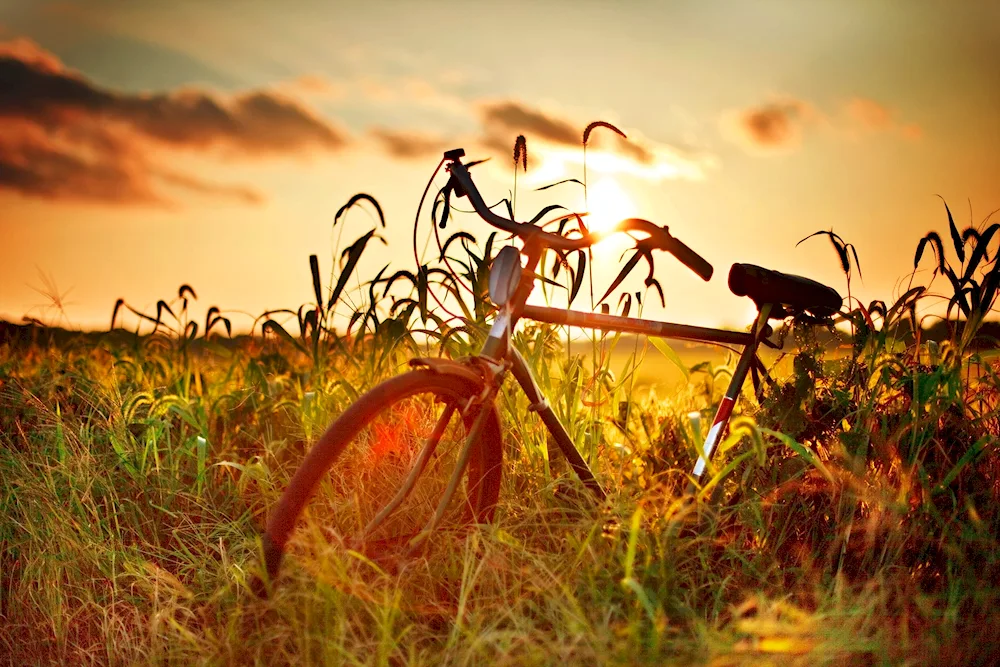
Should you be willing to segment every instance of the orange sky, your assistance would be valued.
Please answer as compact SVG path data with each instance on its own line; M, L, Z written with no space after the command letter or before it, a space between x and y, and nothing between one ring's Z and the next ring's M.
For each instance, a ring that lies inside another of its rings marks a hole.
M743 327L753 305L728 293L725 277L732 262L749 262L815 278L846 292L836 257L826 240L796 241L819 229L832 229L856 246L865 276L851 287L863 300L892 298L909 276L917 240L930 229L947 230L942 195L962 225L982 222L1000 203L1000 2L533 2L529 3L64 1L10 0L0 5L0 317L17 322L26 314L54 323L61 318L42 294L49 279L66 298L64 325L106 328L116 298L147 309L188 282L199 292L197 314L216 304L242 328L267 308L295 308L311 299L307 257L318 253L324 276L333 265L331 225L335 211L356 191L374 194L386 210L388 247L379 247L361 264L360 282L385 265L412 270L411 236L417 201L443 150L463 145L471 157L495 157L475 172L487 200L498 201L513 187L510 149L518 133L527 135L530 163L518 183L518 218L554 203L582 209L582 198L573 184L535 193L532 188L563 178L582 177L580 134L590 120L609 120L630 134L628 144L604 141L588 152L588 175L594 200L664 224L716 266L716 277L707 284L664 256L657 267L668 305L645 311L685 322ZM620 242L597 249L594 282L602 293L619 268ZM372 220L361 209L350 214L345 240L367 230ZM463 215L457 225L485 239L485 224ZM915 280L929 280L929 259ZM643 270L627 285L641 289ZM425 214L420 239L431 227Z

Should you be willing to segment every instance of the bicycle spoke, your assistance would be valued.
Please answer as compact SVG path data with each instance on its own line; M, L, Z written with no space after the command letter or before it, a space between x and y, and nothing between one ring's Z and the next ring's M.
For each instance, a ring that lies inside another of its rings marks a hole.
M361 543L365 541L371 533L379 527L385 519L403 503L415 485L418 478L425 468L428 461L433 454L457 407L453 404L449 403L435 426L434 430L425 443L414 465L407 478L394 497L365 527L355 541Z
M486 399L482 402L480 412L477 416L472 427L469 431L448 485L438 505L434 514L423 529L412 540L406 556L412 555L421 542L434 530L443 518L468 465L473 446L479 438L487 417L492 412L488 409L496 393L496 389L492 388L488 393Z

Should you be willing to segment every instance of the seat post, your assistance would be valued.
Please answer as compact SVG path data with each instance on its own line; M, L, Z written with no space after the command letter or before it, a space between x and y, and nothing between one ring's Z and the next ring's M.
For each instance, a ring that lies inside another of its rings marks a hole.
M722 437L723 432L731 416L735 402L740 394L747 375L763 337L772 308L772 304L762 304L752 331L753 335L753 342L745 346L740 357L730 383L717 411L711 427L703 445L702 453L694 467L692 474L696 481L700 479L714 451Z

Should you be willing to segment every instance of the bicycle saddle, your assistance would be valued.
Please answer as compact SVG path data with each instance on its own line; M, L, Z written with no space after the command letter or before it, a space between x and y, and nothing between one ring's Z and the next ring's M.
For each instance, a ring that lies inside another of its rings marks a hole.
M750 264L734 264L730 270L728 284L731 291L738 296L749 296L759 308L768 303L775 305L770 314L770 318L779 319L805 311L819 318L831 317L841 309L842 298L836 290L808 278L787 274Z

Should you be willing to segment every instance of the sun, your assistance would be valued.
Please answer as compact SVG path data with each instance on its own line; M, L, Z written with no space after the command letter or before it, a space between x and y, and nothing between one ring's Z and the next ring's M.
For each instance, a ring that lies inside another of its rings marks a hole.
M587 226L594 231L607 231L623 219L636 216L638 210L634 201L615 179L609 177L605 177L588 187L587 200L589 207L588 214L585 219Z

